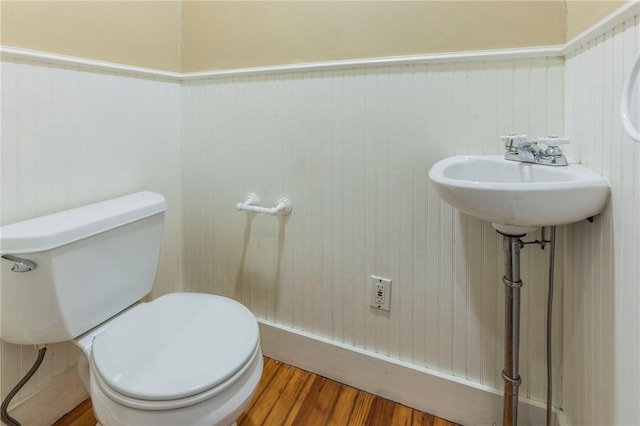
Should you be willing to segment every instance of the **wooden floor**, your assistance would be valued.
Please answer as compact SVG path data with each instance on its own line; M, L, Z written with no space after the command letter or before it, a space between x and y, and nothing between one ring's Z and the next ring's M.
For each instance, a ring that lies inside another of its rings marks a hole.
M455 426L456 424L373 395L265 357L264 371L256 393L246 410L237 421L238 426L256 426L260 425L277 426L295 425L304 426L316 425L355 426L359 425L368 426L402 426ZM72 411L56 422L53 426L95 426L96 420L92 412L90 400L86 400Z

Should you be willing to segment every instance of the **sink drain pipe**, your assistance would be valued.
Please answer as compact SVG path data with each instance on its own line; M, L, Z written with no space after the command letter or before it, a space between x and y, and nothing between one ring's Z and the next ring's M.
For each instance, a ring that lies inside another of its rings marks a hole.
M521 239L524 235L513 236L503 234L503 241L505 265L505 273L503 280L505 287L505 354L504 359L505 365L501 375L505 383L504 389L503 412L503 426L517 425L518 403L518 394L521 381L519 373L520 301L520 292L522 285L520 274L520 251L523 246Z
M501 375L504 381L503 426L516 426L518 415L518 397L519 387L522 381L519 372L520 293L522 285L520 274L520 251L527 244L539 244L544 251L545 243L550 243L550 256L548 284L546 330L547 405L546 418L546 426L553 426L552 417L552 322L552 308L553 302L555 246L556 226L550 226L550 239L546 241L543 227L541 240L532 241L524 243L521 239L525 235L509 235L500 233L503 237L505 272L503 279L505 287L505 365Z

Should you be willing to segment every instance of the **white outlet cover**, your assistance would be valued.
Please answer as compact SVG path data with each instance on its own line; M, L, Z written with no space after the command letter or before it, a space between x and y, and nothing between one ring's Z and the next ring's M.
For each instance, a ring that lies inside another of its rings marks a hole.
M391 293L391 288L392 280L387 278L371 275L370 278L370 306L373 308L388 311L390 311ZM379 286L382 291L382 295L379 295L378 290Z

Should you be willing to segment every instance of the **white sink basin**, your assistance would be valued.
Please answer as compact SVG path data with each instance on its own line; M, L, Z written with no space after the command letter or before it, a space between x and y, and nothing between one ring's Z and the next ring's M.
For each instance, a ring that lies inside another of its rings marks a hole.
M467 214L492 222L495 228L504 234L519 235L543 226L557 225L571 223L595 216L603 210L608 199L609 187L607 180L580 164L570 164L566 166L548 166L504 160L503 156L455 156L441 160L432 167L429 173L429 177L441 198L450 205Z

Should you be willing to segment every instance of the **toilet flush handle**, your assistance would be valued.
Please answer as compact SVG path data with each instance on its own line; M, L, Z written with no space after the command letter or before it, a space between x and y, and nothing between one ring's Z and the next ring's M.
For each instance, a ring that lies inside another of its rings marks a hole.
M11 271L20 273L32 271L37 267L36 263L30 260L11 255L2 255L1 257L14 263L11 269Z

